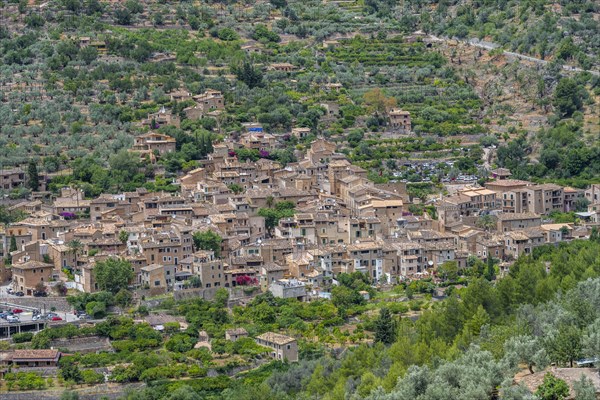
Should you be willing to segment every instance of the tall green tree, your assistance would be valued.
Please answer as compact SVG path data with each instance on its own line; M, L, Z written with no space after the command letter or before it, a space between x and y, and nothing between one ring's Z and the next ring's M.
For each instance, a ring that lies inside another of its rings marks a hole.
M380 313L378 317L375 321L375 342L379 342L383 343L387 345L394 343L396 338L396 324L389 309L387 307L383 307L380 309Z
M518 363L525 363L527 366L531 374L535 373L533 368L535 365L539 369L545 368L548 364L548 357L541 340L527 335L513 337L506 341L504 345L505 349L505 358L511 367L518 368Z
M80 370L78 366L71 358L67 358L63 357L60 361L59 366L59 373L62 378L66 381L77 383L79 383L83 381L82 375Z
M485 277L488 281L492 281L495 279L496 275L493 257L492 258L489 254L486 260L487 262L487 269L486 267Z
M278 223L281 218L293 217L294 211L295 206L293 202L287 201L278 202L274 203L267 198L267 205L272 204L275 208L262 208L258 210L258 215L265 218L265 226L268 232L271 234L273 229Z
M486 231L491 231L496 225L496 220L493 216L489 215L483 215L478 218L476 222L476 226L481 228L485 230Z
M126 244L128 240L129 236L129 234L127 231L123 230L122 229L119 233L119 240L124 244Z
M39 189L39 176L36 163L34 160L30 160L28 166L28 186L31 190L36 191Z
M18 247L17 246L16 237L13 235L11 235L10 240L9 252L17 251Z
M581 110L583 106L582 93L583 88L580 88L578 83L574 80L570 78L562 78L559 82L555 90L553 103L560 115L564 117L569 117L576 111Z
M253 88L262 86L263 82L263 75L261 71L248 60L245 60L241 66L236 67L232 68L234 73L238 79L246 84L249 88Z
M129 283L133 276L133 271L130 262L123 259L110 258L106 260L97 262L94 268L94 276L100 290L108 291L114 294L118 293L122 289L127 289Z
M220 257L221 251L221 244L223 239L220 235L215 232L211 230L208 230L203 232L195 232L193 235L194 246L196 250L212 250L215 254L216 257Z
M569 364L570 367L573 367L573 362L581 356L583 347L582 342L582 332L575 326L566 324L559 327L558 331L554 336L549 338L547 346L551 360L561 364Z

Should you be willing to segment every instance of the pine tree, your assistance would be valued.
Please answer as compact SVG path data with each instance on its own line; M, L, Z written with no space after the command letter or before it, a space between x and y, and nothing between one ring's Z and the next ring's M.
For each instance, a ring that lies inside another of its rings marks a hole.
M380 311L379 317L375 321L375 342L381 342L385 344L390 344L394 343L396 336L396 325L388 308L384 307Z
M242 66L235 69L235 73L238 79L247 84L249 88L257 87L262 85L263 75L261 71L257 68L250 62L247 59L242 65Z

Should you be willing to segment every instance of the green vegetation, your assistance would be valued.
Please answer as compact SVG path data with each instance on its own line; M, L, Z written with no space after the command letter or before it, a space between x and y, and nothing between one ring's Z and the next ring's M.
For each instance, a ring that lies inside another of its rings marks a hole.
M583 187L600 176L600 147L597 134L599 77L589 72L566 71L564 65L590 70L600 66L599 6L593 1L467 1L438 2L374 0L337 2L274 0L267 2L177 2L128 0L112 7L95 0L44 3L0 2L0 167L21 167L27 180L26 187L0 190L10 200L25 198L49 179L48 189L55 194L68 185L82 189L87 198L144 187L150 191L179 192L175 178L207 163L219 142L237 139L248 122L258 123L277 140L276 148L265 150L236 148L227 154L242 163L268 159L287 166L318 136L332 140L351 162L368 170L370 180L380 183L406 179L413 214L436 213L427 200L443 191L442 183L467 173L482 183L488 178L484 166L510 168L514 177ZM130 263L117 258L98 262L94 271L100 292L67 297L72 307L102 319L117 305L126 316L110 316L93 327L66 325L12 336L16 347L48 349L54 339L97 335L110 339L115 353L65 355L58 372L65 385L102 383L103 377L92 368L111 367L111 382L145 382L148 387L124 395L128 399L291 399L477 399L493 397L527 398L526 388L510 386L520 363L534 373L550 364L569 366L580 357L600 357L599 260L598 230L593 230L590 241L539 247L532 256L520 258L503 277L495 260L470 258L464 271L453 261L439 266L437 277L399 285L387 293L373 287L370 278L359 273L335 276L339 284L331 288L331 299L303 303L293 299L277 299L268 293L254 297L247 306L228 309L226 292L220 291L213 302L198 298L176 302L165 295L160 311L184 317L189 328L167 323L163 332L133 320ZM265 350L250 338L226 342L225 329L244 327L251 337L270 330L298 337L301 361L296 364L269 362ZM226 108L191 119L186 112L196 101L174 101L170 94L180 89L197 96L209 88L223 92ZM175 152L145 155L129 151L135 136L153 129L176 139ZM271 199L258 211L270 236L281 219L294 217L294 202ZM8 390L43 389L52 385L37 374L10 371L4 376ZM211 230L193 233L194 249L212 250L220 258L222 238ZM490 41L501 47L488 52L446 40L432 41L415 30L439 36ZM411 113L411 133L391 132L388 111L395 106ZM541 398L565 397L565 383L548 374L536 395ZM26 214L0 206L0 224L24 220ZM505 50L531 55L549 62L520 63L502 55ZM163 111L180 122L163 127L147 115ZM75 239L67 244L76 266L85 246ZM580 399L590 398L590 383L582 380L574 387ZM574 212L550 214L555 223L574 222ZM201 329L209 334L212 351L197 346ZM309 135L300 139L290 134L292 127L309 127ZM491 230L494 220L484 216L476 222L481 229ZM431 296L438 287L446 287L447 298L439 301ZM295 66L290 73L269 67L278 62ZM135 317L147 315L153 308L141 303ZM255 368L232 377L224 375L238 367ZM16 236L11 236L8 251L18 250ZM244 192L241 184L228 187L235 194ZM579 199L576 210L585 210L588 204ZM124 244L128 236L123 230L117 237ZM74 267L62 270L72 280ZM57 285L57 292L66 295L66 286ZM438 164L425 172L425 161ZM202 286L196 277L188 286Z
M216 257L220 257L221 251L221 247L222 239L220 235L210 230L203 232L195 232L193 235L194 246L196 250L209 250L213 251Z
M405 1L402 5L387 1L373 0L363 3L278 2L222 8L222 4L170 4L131 1L113 10L95 1L81 6L68 1L50 4L41 20L28 6L3 3L5 28L0 34L0 78L4 84L0 93L0 115L2 119L0 149L3 165L27 167L30 190L39 187L34 176L63 172L53 177L49 187L54 193L67 184L79 185L89 198L104 192L129 191L143 186L150 190L176 192L171 177L195 168L227 134L240 132L242 122L259 121L267 131L276 134L281 148L262 155L237 148L239 160L269 158L284 164L294 161L295 145L303 146L317 135L335 138L353 163L372 170L372 180L391 181L397 159L472 159L456 169L471 174L481 168L481 152L464 137L481 135L488 146L503 135L516 141L513 130L496 129L510 121L517 106L493 103L505 83L518 85L531 106L545 115L553 106L558 115L550 121L553 128L564 118L579 120L593 107L593 94L598 92L599 79L591 74L560 76L560 62L588 68L598 64L597 6L591 1L560 5L558 12L541 0L524 4L510 0L499 5ZM411 34L418 29L437 35L484 38L512 50L554 60L537 71L525 71L513 65L499 67L475 54L472 67L462 68L467 61L462 50L433 45ZM132 146L132 137L149 129L138 122L163 108L181 119L180 126L149 126L177 139L177 151L159 156L155 165L124 150ZM209 88L224 92L227 107L222 114L190 119L183 110L195 102L171 100L169 93L180 88L196 95ZM413 137L392 138L380 137L389 127L386 110L394 105L411 112ZM509 147L510 160L499 150L498 164L520 166L519 162L529 156L528 146ZM532 164L523 176L557 179L556 170ZM483 88L475 86L480 70L501 80ZM288 135L292 126L309 127L312 133L301 141ZM290 63L296 67L290 74L265 68L271 63ZM324 39L353 32L350 37L316 51ZM11 12L25 17L26 28L14 30ZM325 116L324 103L336 103L340 111L333 116ZM247 53L241 46L249 39L258 41L256 52ZM589 181L588 172L570 168L569 175ZM78 43L84 35L105 46L85 45ZM26 188L11 190L9 195L23 198L29 192ZM328 90L326 83L341 83L342 89ZM417 181L410 171L399 178ZM167 54L172 57L160 63L155 57ZM298 40L280 40L284 35L294 35ZM13 85L27 90L12 91Z
M396 293L403 293L400 285L391 293L381 293L370 286L369 278L359 273L340 274L331 299L305 303L292 299L276 299L269 293L257 296L245 307L236 306L228 313L222 293L212 302L197 298L178 302L164 301L161 309L184 317L189 327L181 331L179 324L166 324L163 332L158 332L145 323L134 323L131 318L112 316L92 327L63 326L46 329L31 338L32 348L48 348L52 339L97 335L109 338L116 352L65 356L61 362L60 373L63 380L75 383L99 383L100 377L92 368L112 366L111 380L117 382L146 381L151 386L134 397L166 399L175 389L217 400L236 399L260 393L263 399L288 399L353 395L360 399L396 398L416 393L424 399L437 392L449 393L452 398L464 398L475 392L488 397L498 386L505 395L524 389L518 386L511 387L512 375L524 364L532 372L542 371L547 365L568 366L581 357L599 356L598 340L600 315L595 306L600 283L600 247L596 234L593 240L538 247L532 256L519 258L505 277L488 280L485 262L469 259L467 271L457 271L447 268L466 287L449 289L445 300L427 304L431 283L423 280L414 282L403 291L411 300L403 304L390 301ZM252 337L266 331L283 331L299 339L301 361L295 364L271 363L235 378L222 376L207 378L209 369L225 372L236 366L248 365L264 356L265 350L249 338L232 342L224 340L225 330L232 327L244 327ZM104 292L93 295L84 294L69 298L71 304L97 302L111 303L113 295ZM538 391L539 396L560 395L563 391L560 381L548 376ZM194 348L200 331L206 331L211 339L212 352L205 348ZM336 344L358 343L338 359L328 351ZM589 393L589 382L583 380L577 384L578 393ZM358 319L351 330L345 329L350 317ZM13 383L14 388L31 387L29 383ZM404 318L401 314L416 313L418 318ZM344 385L350 378L356 383L352 388ZM370 300L365 300L362 291L369 293Z
M110 258L104 261L97 261L94 268L94 276L99 289L107 291L115 294L123 289L127 289L129 283L133 278L133 272L131 264L127 260L121 259Z
M8 390L41 390L47 388L47 383L45 379L39 375L34 372L22 372L10 373L11 372L4 374L4 379L6 383Z
M273 233L273 229L278 223L281 218L289 218L294 216L294 212L295 204L290 201L280 201L273 204L268 208L260 208L258 211L258 215L265 218L265 226L268 232Z
M521 178L542 178L549 177L556 178L559 183L569 183L576 187L585 187L586 183L596 180L600 172L600 147L597 140L589 144L584 140L581 122L569 121L559 122L555 127L545 130L543 129L536 135L542 147L539 157L540 162L536 164L527 162L527 155L534 143L521 136L498 148L497 154L499 165L510 169L514 177Z
M569 388L565 381L562 380L555 377L552 374L548 373L544 376L544 380L536 392L536 394L540 399L545 400L561 400L566 398L569 394Z

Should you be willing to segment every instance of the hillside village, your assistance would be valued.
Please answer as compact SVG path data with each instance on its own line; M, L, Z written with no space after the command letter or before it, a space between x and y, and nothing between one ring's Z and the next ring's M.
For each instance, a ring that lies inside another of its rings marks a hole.
M595 236L600 219L600 185L595 184L584 190L512 179L509 169L495 168L484 186L456 179L443 183L439 194L410 196L407 181L375 183L368 179L366 170L350 163L334 143L320 137L309 144L306 153L284 167L277 162L264 158L242 161L237 158L240 149L267 152L278 146L278 138L263 131L259 124L248 124L236 139L232 137L212 144L214 150L200 166L173 180L177 193L153 192L143 189L87 199L79 188L63 187L58 196L35 191L29 201L18 201L7 209L23 217L2 229L2 278L12 280L9 289L13 296L49 296L53 298L80 293L95 295L106 289L97 283L97 264L113 259L123 261L132 271L130 281L124 286L134 291L134 301L161 297L215 299L227 292L228 305L246 305L251 313L258 295L265 292L278 299L313 303L318 307L330 296L340 277L361 273L377 291L422 281L440 285L436 293L444 298L444 284L471 270L477 258L493 268L490 279L502 279L517 259L534 254L536 248ZM299 344L296 330L255 331L230 323L216 331L200 330L195 349L208 349L210 362L245 368L263 364L262 353L277 361L296 362L307 343ZM126 351L116 342L85 335L70 342L55 342L60 350L15 349L2 353L1 366L48 376L64 376L64 356L75 353ZM154 162L175 149L175 139L153 131L138 136L130 151ZM139 314L136 321L159 333L167 332L167 349L179 330L186 330L190 319L177 316L179 312ZM134 379L147 380L153 377L139 372L136 378L123 378L118 366L100 370L84 370L87 384ZM73 310L81 318L103 318L105 309L82 303ZM26 321L15 328L4 329L0 334L17 339L29 334ZM47 323L61 338L66 321L51 312ZM156 373L202 376L207 370L166 372L159 366ZM373 339L360 333L340 340L345 347L348 339L369 344ZM13 172L4 179L7 184L27 184ZM357 292L368 301L374 293L371 289ZM96 332L104 322L95 321L90 332ZM293 129L291 135L301 134L302 130ZM565 216L573 220L560 222Z
M242 400L359 400L432 399L593 400L600 395L600 143L599 5L592 1L507 0L500 2L390 0L257 0L243 2L144 0L0 1L0 399Z
M118 256L130 262L134 273L131 285L157 294L185 289L187 279L198 275L203 289L236 287L248 277L263 291L269 290L283 297L292 296L275 288L279 285L293 283L306 289L302 291L289 291L293 296L307 300L330 287L339 273L365 272L376 284L392 284L435 275L440 265L455 262L460 269L466 268L469 257L494 258L505 271L518 257L531 254L536 247L590 236L592 227L600 222L600 185L584 190L512 179L507 169L492 170L494 178L481 187L476 184L455 181L444 184L447 195L430 195L425 201L409 196L406 182L374 183L367 179L367 171L350 163L344 155L337 152L335 144L324 139L313 140L302 160L284 166L267 159L239 161L235 152L240 149L267 151L277 146L277 139L254 124L234 140L218 143L203 165L176 179L177 193L151 192L144 189L86 199L80 190L66 186L57 197L20 202L10 207L10 211L23 211L28 217L9 225L2 232L3 258L10 261L14 290L31 296L40 283L50 287L63 280L70 288L89 293L98 291L92 272L96 261ZM175 149L174 139L150 132L138 137L131 151L159 156ZM196 248L193 238L194 233L209 231L216 233L220 241L217 251ZM576 212L577 222L554 223L551 215L576 211L579 204L587 204L587 209ZM278 217L264 211L277 209L282 204L293 212L290 216ZM410 211L415 204L431 206L431 211L416 215ZM68 243L78 241L82 246L75 255ZM43 274L20 273L29 269L39 269ZM17 241L17 250L9 251L11 241ZM65 270L73 274L74 279L68 279ZM14 175L4 177L7 183Z

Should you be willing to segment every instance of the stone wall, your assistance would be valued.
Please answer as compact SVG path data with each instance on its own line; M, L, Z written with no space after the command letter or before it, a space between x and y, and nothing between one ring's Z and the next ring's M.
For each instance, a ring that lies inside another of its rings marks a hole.
M223 288L198 288L194 289L186 289L180 290L173 292L175 301L186 299L201 298L209 301L213 300L218 290ZM255 290L249 294L244 291L244 289L249 287L241 287L225 288L229 293L229 300L233 301L251 298L261 293L260 290Z
M122 397L127 389L138 390L146 386L142 383L127 384L123 385L110 383L91 387L75 388L71 390L77 392L80 400L96 400L100 398L117 399ZM40 400L59 400L65 390L53 388L43 391L11 392L3 392L0 397L4 400L29 400L33 399Z
M72 311L72 307L66 300L66 298L58 297L11 297L9 298L2 298L0 304L4 305L5 302L18 306L31 307L39 309L42 311L45 309L48 313L52 307L55 307L56 311L63 312L68 312Z
M186 289L180 290L173 292L175 301L186 299L201 298L205 300L213 300L215 296L217 291L220 288L198 288L194 289Z

